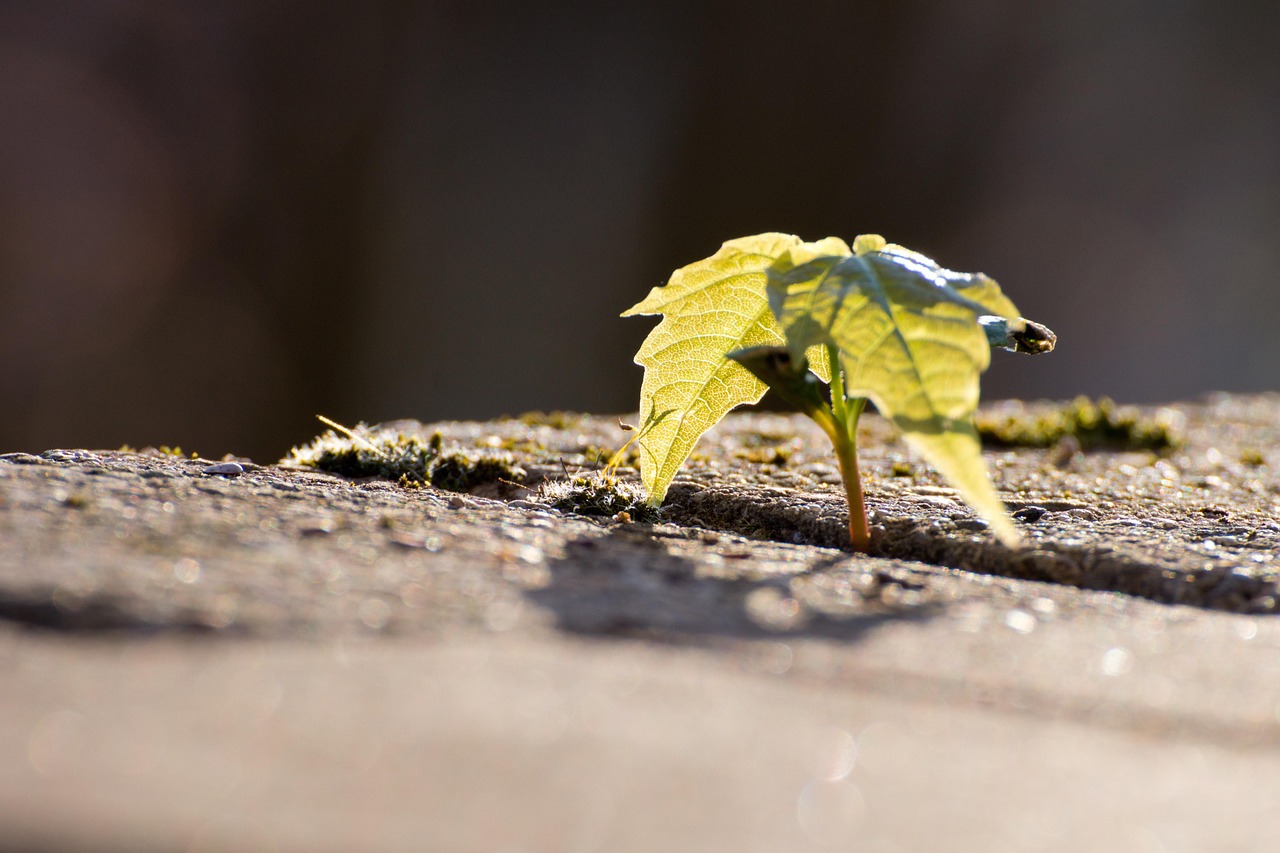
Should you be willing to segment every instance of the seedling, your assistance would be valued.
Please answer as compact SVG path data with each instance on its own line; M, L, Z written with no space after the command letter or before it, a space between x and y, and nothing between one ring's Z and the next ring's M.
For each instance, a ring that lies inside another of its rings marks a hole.
M979 398L979 375L989 364L991 346L1027 353L1050 352L1057 338L1047 328L1023 319L992 278L945 270L926 257L872 235L858 236L852 247L836 237L808 243L789 235L768 233L726 242L715 255L683 268L622 316L660 314L664 317L642 344L635 361L646 369L641 392L640 468L651 506L658 506L699 438L734 407L759 401L768 386L818 424L833 442L848 500L851 547L863 553L869 550L870 538L856 453L856 426L868 400L896 425L910 445L954 485L1003 542L1013 547L1019 538L987 474L972 418Z

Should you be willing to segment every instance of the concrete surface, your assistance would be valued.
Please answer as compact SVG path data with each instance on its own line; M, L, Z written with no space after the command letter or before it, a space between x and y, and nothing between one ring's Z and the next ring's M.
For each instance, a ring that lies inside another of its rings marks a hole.
M1272 398L1225 398L1183 408L1188 443L1173 455L1091 454L1051 464L1052 450L992 454L998 484L1010 505L1052 504L1020 553L1002 554L926 470L894 478L891 467L911 458L872 422L866 456L869 502L878 511L882 554L856 557L815 543L840 526L821 446L799 422L771 415L734 419L716 433L677 490L666 523L647 525L549 512L525 490L467 496L265 465L233 478L204 475L209 460L71 450L0 460L0 850L1151 850L1271 850L1280 827L1280 625L1267 602L1274 591L1275 428L1280 402ZM610 440L610 422L443 424L449 440L486 446L530 435L526 464L537 476L588 463L592 444ZM1147 598L955 568L956 563L1012 574L1071 563L1089 570L1072 576L1097 587L1104 558L1117 589L1139 577ZM794 450L786 467L767 470L738 457L764 435ZM941 566L883 553L918 545L927 533ZM765 540L798 505L797 541ZM1201 606L1161 603L1186 586Z

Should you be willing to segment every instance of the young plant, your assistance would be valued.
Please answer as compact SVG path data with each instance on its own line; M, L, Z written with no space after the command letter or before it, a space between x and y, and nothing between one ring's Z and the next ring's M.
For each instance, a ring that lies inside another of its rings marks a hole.
M640 468L651 506L660 505L674 477L700 437L734 407L759 401L768 386L817 423L833 442L848 498L852 549L866 553L870 540L856 453L857 422L868 400L897 426L909 444L941 473L990 524L999 540L1013 547L1019 538L987 474L972 419L979 397L979 374L989 365L991 345L1028 353L1048 352L1056 343L1052 331L1024 319L990 277L946 271L926 257L872 235L858 236L852 247L836 237L808 243L790 235L768 233L726 242L715 255L680 269L622 316L660 314L664 317L642 344L635 361L646 369L641 394Z

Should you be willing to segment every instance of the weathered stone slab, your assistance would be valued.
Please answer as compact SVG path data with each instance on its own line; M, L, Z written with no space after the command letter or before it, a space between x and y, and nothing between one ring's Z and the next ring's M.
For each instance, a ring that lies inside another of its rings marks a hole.
M805 421L773 414L732 418L705 441L657 524L553 511L538 483L591 470L626 437L612 420L571 417L401 428L441 433L445 445L510 453L526 478L475 483L471 495L266 466L111 452L61 451L0 456L0 829L37 848L497 849L794 849L858 839L884 848L1078 849L1170 845L1242 850L1280 825L1280 620L1276 620L1280 397L1228 398L1178 407L1187 443L1163 457L1145 451L1074 454L1068 448L1006 450L990 455L1001 496L1024 517L1025 549L1007 550L872 417L862 443L876 555L842 553L845 511L829 450Z

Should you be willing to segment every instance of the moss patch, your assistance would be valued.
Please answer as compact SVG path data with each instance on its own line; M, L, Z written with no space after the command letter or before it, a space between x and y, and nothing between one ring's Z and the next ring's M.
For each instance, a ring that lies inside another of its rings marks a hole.
M511 483L522 483L526 476L525 470L517 465L512 454L503 452L468 452L459 450L440 455L430 470L430 483L435 487L451 491L468 492L483 484L505 481Z
M1174 416L1157 413L1145 416L1137 407L1122 407L1105 397L1095 401L1083 396L1054 408L1029 407L1017 402L978 412L974 423L984 444L996 447L1051 447L1066 438L1074 438L1082 449L1139 450L1161 451L1176 447L1182 442L1176 431Z
M548 412L537 411L525 412L514 419L528 426L547 426L558 430L577 429L582 427L586 422L588 416L582 413L556 410Z
M309 467L350 478L378 478L396 481L404 485L429 485L452 491L467 492L481 485L498 481L521 482L528 476L510 453L493 451L445 450L442 434L437 431L426 440L419 435L387 430L376 431L361 423L346 436L330 429L308 444L292 448L288 459L292 464Z
M1252 448L1247 448L1241 451L1240 458L1240 462L1249 467L1263 467L1266 463L1266 459L1262 452Z
M735 458L743 459L753 463L781 467L787 464L794 452L794 448L788 445L749 447L734 453Z
M584 515L612 517L625 512L632 521L650 522L658 520L658 510L647 505L643 489L637 485L619 480L612 475L598 471L591 474L544 482L533 496L534 501L561 511Z

